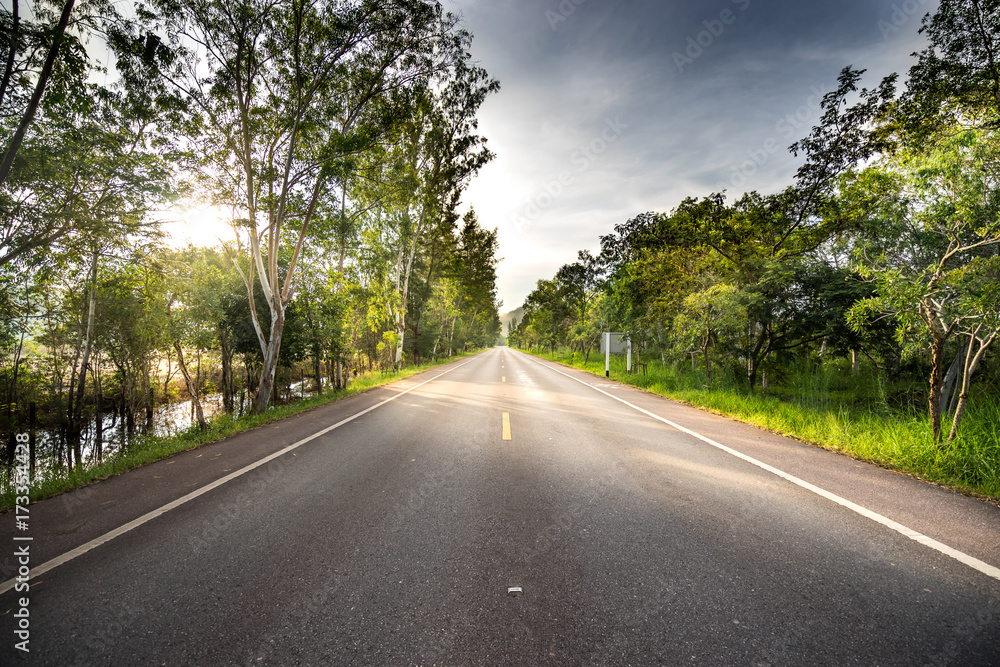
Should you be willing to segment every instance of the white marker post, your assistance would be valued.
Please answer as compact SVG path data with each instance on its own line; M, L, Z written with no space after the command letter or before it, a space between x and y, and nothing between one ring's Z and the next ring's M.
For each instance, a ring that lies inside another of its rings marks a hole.
M603 332L606 361L606 378L609 378L610 374L610 365L611 343L611 332Z
M606 377L610 377L610 357L612 353L617 354L621 354L628 351L629 357L629 368L631 365L631 342L623 338L623 334L616 332L602 332L601 347L601 352L605 354L606 360L605 369Z

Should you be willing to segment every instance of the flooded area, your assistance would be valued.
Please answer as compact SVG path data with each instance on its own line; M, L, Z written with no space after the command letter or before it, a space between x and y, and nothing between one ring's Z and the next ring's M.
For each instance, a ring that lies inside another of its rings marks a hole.
M151 426L144 432L144 415L137 415L131 431L126 420L119 413L110 411L102 414L99 424L91 407L88 421L82 426L79 446L71 445L62 428L36 428L35 433L35 457L33 477L38 480L65 469L72 462L88 466L101 463L128 449L137 439L148 436L163 437L175 436L194 427L197 423L192 401L188 400L158 405L154 411ZM313 393L314 381L308 378L280 390L280 404L286 404L307 397ZM200 401L205 419L210 420L223 412L223 395L219 393L202 396ZM241 416L250 408L250 398L242 392L234 397L234 416Z

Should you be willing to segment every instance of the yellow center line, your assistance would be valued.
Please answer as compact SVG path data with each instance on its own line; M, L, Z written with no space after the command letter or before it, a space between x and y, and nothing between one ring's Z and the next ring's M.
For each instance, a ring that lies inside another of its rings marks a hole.
M511 431L509 413L504 411L502 414L502 440L507 441L511 441Z

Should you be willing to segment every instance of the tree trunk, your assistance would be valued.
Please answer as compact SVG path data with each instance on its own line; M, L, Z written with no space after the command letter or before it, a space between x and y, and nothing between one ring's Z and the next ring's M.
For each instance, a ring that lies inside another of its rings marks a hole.
M414 313L412 329L413 333L412 342L412 363L418 365L420 364L419 347L419 330L421 314L419 308Z
M193 381L184 361L183 351L178 341L174 341L173 346L177 354L178 366L185 380L192 402L196 417L199 430L206 430L207 426L200 401L197 383Z
M949 442L955 440L967 403L971 379L987 348L995 339L997 334L993 333L987 339L980 341L980 349L973 355L973 349L976 338L975 334L970 335L964 368L962 385L949 436Z
M417 247L417 244L422 226L422 221L414 231L406 263L406 267L402 277L401 300L399 312L397 319L397 332L399 336L396 349L395 364L397 368L401 368L405 335L405 317L408 306L408 297L409 281Z
M77 383L78 365L82 350L85 332L82 325L75 345L72 362L69 367L71 371L69 381L67 385L67 399L65 405L60 406L66 410L61 416L61 422L68 429L72 420L75 403L75 399Z
M323 375L322 372L320 354L318 353L314 355L313 362L313 367L316 385L316 393L322 394L323 389L322 386L322 379Z
M944 372L943 367L946 338L933 334L931 347L932 367L929 382L929 412L931 421L933 441L940 443L942 439L940 403L944 381Z
M84 346L76 393L73 401L72 412L70 420L70 440L78 440L80 435L87 371L92 349L95 320L98 258L99 254L98 249L95 245L92 253L91 270L91 286L88 304L88 312Z
M2 108L4 97L10 82L17 53L17 45L20 41L20 31L19 0L12 0L11 30L8 40L9 48L3 76L0 82L0 108Z
M401 368L403 353L403 349L405 338L405 316L401 313L397 319L397 327L398 339L396 343L393 365L397 368Z
M709 352L710 338L710 333L709 333L703 343L702 348L707 374L707 390L711 392L712 376L712 372Z
M143 433L148 434L152 432L154 423L155 409L155 402L154 387L150 380L150 364L147 362L143 362L142 389L142 393L144 404L144 413Z
M58 24L53 32L52 42L28 105L23 114L20 122L6 149L0 168L0 184L4 183L9 173L11 166L37 110L51 74L58 54L75 0L68 0L65 4Z
M967 354L966 346L969 343L963 339L960 343L956 355L945 376L941 399L939 406L940 412L945 415L950 413L953 401L951 400L955 381L957 379L959 371L964 365Z
M451 325L448 343L448 351L447 356L449 359L452 355L453 345L454 332L457 319L458 315L455 315Z
M276 299L276 307L272 315L272 322L270 330L270 337L266 347L257 391L251 409L254 414L262 414L267 410L270 400L274 385L283 331L284 319L284 304L279 304Z
M759 330L757 334L757 341L752 352L749 356L748 363L748 376L751 393L755 390L758 376L762 364L769 354L771 350L772 341L770 339L770 332L769 327L758 322L757 326Z
M81 439L78 435L72 442L71 448L73 453L74 461L72 465L78 468L82 468L82 448Z
M130 403L124 405L123 412L123 423L125 430L130 440L134 436L135 430L135 412L132 405Z
M172 355L168 349L167 356L167 364L166 377L164 381L163 389L164 395L164 402L169 402L169 384L171 379L172 373Z
M224 410L228 413L233 413L235 387L234 376L232 364L233 352L230 345L229 336L228 332L220 327L218 333L220 352L222 367L222 382L223 404Z
M95 427L94 446L94 450L97 462L100 463L102 456L103 434L103 416L102 391L99 376L99 372L95 370L92 374L94 389L94 404L95 408L94 413Z

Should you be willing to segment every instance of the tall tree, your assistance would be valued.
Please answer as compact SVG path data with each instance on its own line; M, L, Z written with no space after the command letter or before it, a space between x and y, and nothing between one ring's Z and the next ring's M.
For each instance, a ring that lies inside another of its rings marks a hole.
M3 156L0 160L0 185L5 181L29 128L35 117L60 53L75 0L65 0L58 20L49 33L46 56L36 76L32 92L22 112L18 123L6 146ZM7 42L7 55L3 78L0 82L0 102L4 97L8 87L12 82L12 75L21 41L21 27L19 15L19 0L13 0L13 5Z
M427 234L432 231L451 234L450 227L458 217L456 212L462 193L471 179L494 155L485 147L485 139L477 134L477 112L487 96L500 87L483 69L470 64L468 54L464 53L453 64L452 68L435 83L441 89L437 93L429 86L415 90L411 114L400 123L394 146L387 152L385 187L389 191L384 199L385 221L394 227L396 262L395 271L397 296L393 310L396 340L395 363L401 365L406 333L406 316L410 303L410 288L414 269Z
M934 440L943 440L941 395L945 385L946 345L957 337L967 337L963 392L967 397L968 381L985 351L1000 332L995 314L1000 308L995 282L1000 266L995 249L1000 245L1000 142L994 132L968 129L946 133L930 150L906 151L877 167L895 173L896 192L888 192L880 216L882 232L872 248L860 245L856 259L856 269L875 284L877 294L858 303L853 310L853 324L860 329L869 317L887 312L897 319L900 341L912 336L929 348L931 363L928 402ZM962 413L958 414L950 437L955 438Z
M907 88L892 120L901 124L920 142L943 127L965 126L1000 127L1000 3L995 0L941 0L936 12L925 16L920 31L927 37L929 44L919 54L917 63L910 69Z
M326 3L313 0L199 0L181 5L160 1L165 34L171 35L180 66L165 73L169 81L188 98L202 120L200 142L209 148L203 155L205 184L216 202L235 206L240 212L240 230L252 263L243 275L251 302L250 312L264 361L253 410L261 413L268 405L279 358L286 311L293 297L297 264L318 207L336 185L337 161L347 155L372 144L398 107L394 100L402 91L450 64L461 41L454 29L455 19L444 16L438 3L408 0L387 4L369 0L347 3ZM254 304L254 283L260 286L271 322L260 322ZM290 247L289 260L283 267L278 261L282 245Z
M30 134L25 136L7 177L0 186L0 266L13 263L23 267L53 260L61 251L86 253L96 237L119 238L133 231L151 209L164 206L173 196L175 184L170 181L176 154L164 133L164 115L148 92L131 85L98 86L91 79L101 71L90 59L79 40L67 34L46 94L36 111ZM2 125L11 121L8 101L16 106L18 88L12 80L0 105ZM16 67L14 79L31 78L30 58L24 57L30 63ZM21 48L29 50L33 42L26 39ZM71 248L80 242L82 249Z

